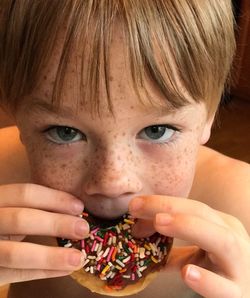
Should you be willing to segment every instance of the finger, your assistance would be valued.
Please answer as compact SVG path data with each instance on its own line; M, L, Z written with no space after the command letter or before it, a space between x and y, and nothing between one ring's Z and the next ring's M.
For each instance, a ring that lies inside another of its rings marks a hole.
M155 233L156 231L153 224L152 220L138 220L136 224L132 226L132 235L137 238L143 238L148 237Z
M88 224L84 219L74 216L58 214L40 210L25 208L1 208L0 211L1 224L0 227L0 235L43 235L77 239L83 238L87 236L89 232L89 228Z
M40 209L57 212L63 213L67 213L75 215L81 214L84 207L83 202L71 195L67 193L42 186L34 184L12 184L0 186L1 199L0 202L0 207L27 207L36 209Z
M197 293L203 297L210 298L218 298L216 297L225 298L239 298L243 296L239 287L232 281L215 273L199 267L194 265L188 265L183 268L182 275L185 283Z
M137 197L132 199L129 205L129 211L132 216L136 218L144 219L148 220L152 220L157 213L167 213L174 216L174 215L183 213L198 216L218 224L225 225L224 221L221 218L216 211L211 208L207 205L201 202L189 199L156 195L150 196Z
M159 233L167 236L174 237L190 242L213 255L215 260L217 261L217 265L224 269L228 274L233 276L240 274L240 270L239 265L241 256L239 255L242 250L241 247L241 238L236 236L231 230L220 225L215 224L201 218L182 214L183 215L170 216L167 214L162 214L160 213L156 215L155 223L155 228Z
M87 222L82 218L70 215L60 214L53 213L45 211L27 208L1 208L0 211L1 224L0 227L0 235L43 235L77 239L83 238L88 236L89 231L89 226Z
M166 266L165 270L172 270L172 269L180 271L186 264L192 263L199 264L199 265L203 264L204 256L205 252L198 247L197 246L193 246L177 247L173 246L170 252Z
M0 268L0 286L11 283L16 282L22 282L30 280L34 280L48 278L60 277L68 275L73 272L71 271L66 271L46 270L39 270L35 269L31 270L20 269L16 269Z
M236 217L230 214L227 214L220 211L217 211L217 212L219 215L228 226L233 230L237 231L237 233L243 237L243 238L248 239L249 237L248 231L246 229L243 223Z
M45 246L31 243L21 242L23 243L6 241L0 241L0 267L12 268L21 269L33 269L56 270L62 270L64 271L80 269L84 261L83 255L81 251L73 248L53 247Z

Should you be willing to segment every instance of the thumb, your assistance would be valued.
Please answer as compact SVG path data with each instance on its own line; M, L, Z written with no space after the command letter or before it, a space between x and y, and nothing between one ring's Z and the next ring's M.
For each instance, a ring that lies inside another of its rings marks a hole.
M143 238L148 237L155 233L157 231L154 229L153 222L149 220L139 219L132 228L132 235L136 238Z

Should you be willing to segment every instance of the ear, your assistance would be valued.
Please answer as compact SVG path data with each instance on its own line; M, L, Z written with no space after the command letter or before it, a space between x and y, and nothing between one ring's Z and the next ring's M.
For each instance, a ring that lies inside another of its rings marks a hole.
M209 140L211 133L212 123L213 125L215 115L212 116L208 119L207 120L205 124L202 132L200 138L200 143L201 145L205 144Z

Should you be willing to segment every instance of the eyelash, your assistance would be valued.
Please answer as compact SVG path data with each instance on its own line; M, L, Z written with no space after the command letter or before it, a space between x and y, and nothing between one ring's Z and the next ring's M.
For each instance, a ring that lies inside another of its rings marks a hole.
M65 127L75 130L78 134L79 132L82 136L83 135L81 131L71 126L63 125L51 125L42 130L42 134L44 135L50 131L56 128L61 127ZM54 141L53 142L50 138L46 137L45 138L47 143L51 146L63 146L68 147L72 145L77 142L72 142L58 143Z
M161 126L166 128L167 129L173 130L174 133L173 134L170 138L165 141L154 142L153 140L151 141L147 141L148 145L153 146L159 145L157 146L170 146L176 143L177 139L176 136L177 132L178 134L182 132L182 129L174 126L173 125L165 124L156 124L144 128L142 131L149 127L156 126ZM144 140L145 142L145 139L141 139Z
M155 145L162 146L169 145L167 146L173 145L176 141L176 139L175 134L181 132L181 129L176 127L172 125L166 124L153 124L155 125L148 126L141 130L142 131L149 127L156 126L161 126L167 128L165 129L170 129L174 131L173 137L171 137L166 141L160 142L156 142L148 140L148 142L149 145ZM75 128L70 126L62 125L51 125L42 130L42 133L45 134L54 129L60 127L66 127L70 129L72 129L83 136L85 135L82 132ZM70 146L77 142L72 142L58 143L54 141L47 137L46 136L46 140L50 145L59 146ZM145 140L147 141L146 139L143 140Z

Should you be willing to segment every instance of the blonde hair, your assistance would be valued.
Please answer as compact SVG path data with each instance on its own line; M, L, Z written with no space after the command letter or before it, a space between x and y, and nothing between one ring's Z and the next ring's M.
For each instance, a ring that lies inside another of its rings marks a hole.
M145 82L148 77L159 89L173 107L181 107L189 102L180 87L179 82L195 102L200 102L204 101L207 106L209 116L215 112L226 84L235 50L234 23L231 1L225 0L34 0L0 0L0 102L3 106L18 107L23 96L30 94L37 84L42 69L48 63L49 57L62 30L65 35L63 47L57 72L52 101L56 103L60 102L61 89L63 82L68 60L73 44L77 42L82 51L82 72L86 72L81 85L89 87L81 91L83 98L89 100L94 107L98 109L100 99L98 95L100 80L100 76L104 76L109 106L112 111L108 77L111 62L109 58L110 44L116 21L122 25L130 60L131 73L135 89L140 98L141 90L145 91ZM87 41L90 48L86 50ZM177 77L172 74L177 72Z

